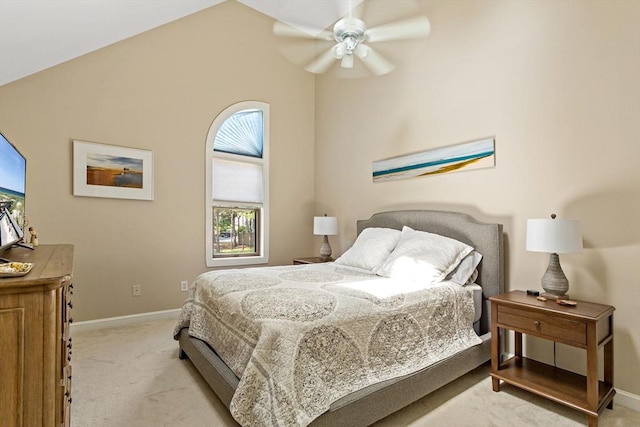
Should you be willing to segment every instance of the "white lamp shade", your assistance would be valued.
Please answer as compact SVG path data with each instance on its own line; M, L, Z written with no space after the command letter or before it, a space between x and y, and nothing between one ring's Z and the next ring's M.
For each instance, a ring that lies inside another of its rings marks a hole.
M338 223L336 217L320 216L315 216L314 219L314 235L338 235Z
M560 219L531 219L527 220L526 249L530 251L552 253L577 253L582 252L583 248L582 236L580 229L580 222L576 220Z

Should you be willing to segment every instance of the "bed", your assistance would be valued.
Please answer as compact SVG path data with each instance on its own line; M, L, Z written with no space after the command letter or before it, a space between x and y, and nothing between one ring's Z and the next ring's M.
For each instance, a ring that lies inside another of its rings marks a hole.
M398 239L425 234L458 242L456 257L470 259L469 247L483 257L475 269L469 288L448 281L453 271L435 271L442 281L428 291L439 296L422 296L421 291L409 287L410 292L373 298L362 297L361 285L378 284L379 274L369 277L339 259L334 263L206 272L194 282L173 335L180 345L180 358L190 360L212 389L242 425L367 426L406 406L490 360L491 348L489 297L504 292L503 232L501 224L483 223L464 213L421 210L405 210L377 213L369 219L357 221L358 239L350 251L375 231L397 230ZM438 317L439 310L429 308L429 301L450 297L454 299L442 306L456 307L460 314L443 316L448 323L473 323L471 333L465 328L452 332L450 337L429 337L429 343L442 357L432 360L430 354L414 351L409 343L388 343L388 335L411 336L407 328L421 329L406 320L425 316ZM355 328L368 330L368 351L363 370L351 360L365 344L338 334L332 325L314 326L319 318L337 318L340 308L343 323L368 322L365 314L349 316L368 304L383 313L392 313L399 305L408 306L415 302L418 312L386 324L387 335L380 335L382 321L359 324ZM258 327L248 320L236 320L231 334L221 335L219 330L242 312L258 319L266 309L275 310L266 301L282 301L265 324ZM239 297L227 308L203 308L203 300L217 300ZM337 358L327 354L321 371L318 366L317 347L326 353L334 348ZM225 288L213 290L204 286L207 281L225 282ZM245 355L239 361L229 361L229 347ZM302 324L300 331L284 333L290 323ZM327 298L332 308L327 312L316 302ZM253 341L254 349L237 349L243 341ZM334 301L332 295L342 293L347 287L350 295ZM385 355L380 349L396 352L391 363ZM384 274L389 262L384 261L375 272ZM377 354L371 349L372 335L377 337ZM294 373L303 380L291 380L291 391L287 386ZM310 287L318 276L324 279L314 288ZM292 296L285 296L283 288L296 291ZM476 295L471 308L468 303L470 294ZM395 252L392 247L386 259L392 259ZM238 279L243 275L250 280L243 282ZM349 259L347 252L340 258Z

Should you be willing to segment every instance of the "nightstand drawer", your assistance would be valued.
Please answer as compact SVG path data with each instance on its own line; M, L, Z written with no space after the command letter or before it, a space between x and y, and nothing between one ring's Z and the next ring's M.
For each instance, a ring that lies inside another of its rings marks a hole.
M546 314L500 305L498 307L497 320L499 324L507 328L519 331L547 339L575 343L582 346L586 345L586 324L584 323L551 316Z

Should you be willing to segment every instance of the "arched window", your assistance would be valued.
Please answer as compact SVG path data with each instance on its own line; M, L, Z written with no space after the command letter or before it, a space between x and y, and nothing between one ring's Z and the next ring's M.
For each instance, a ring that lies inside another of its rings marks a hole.
M268 164L268 142L269 104L256 101L245 101L233 105L227 108L218 115L209 129L206 146L207 171L206 192L206 257L207 267L268 263L268 185L269 181Z

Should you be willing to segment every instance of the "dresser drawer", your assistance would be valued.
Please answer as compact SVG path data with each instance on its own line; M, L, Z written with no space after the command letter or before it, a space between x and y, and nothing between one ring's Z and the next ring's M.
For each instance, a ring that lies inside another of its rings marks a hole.
M587 341L586 332L586 324L582 322L565 319L539 312L520 309L499 304L498 308L497 318L498 324L507 328L547 339L576 344L580 346L585 346Z
M62 420L62 427L69 427L71 424L71 404L72 400L71 393L71 386L72 372L70 364L65 370L65 374L66 378L64 380L63 395Z

